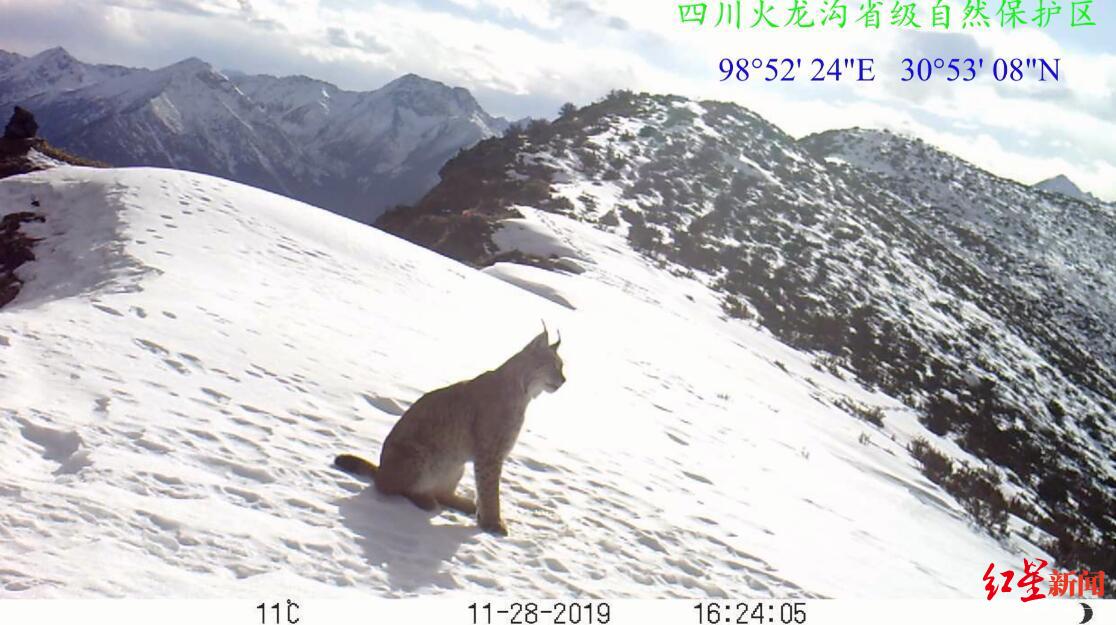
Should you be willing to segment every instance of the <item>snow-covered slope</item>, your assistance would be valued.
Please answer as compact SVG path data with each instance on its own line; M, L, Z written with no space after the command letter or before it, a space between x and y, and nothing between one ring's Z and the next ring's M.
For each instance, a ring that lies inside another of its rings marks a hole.
M304 77L226 75L198 59L188 59L155 71L83 64L58 47L30 58L0 56L0 110L20 103L39 117L42 135L63 148L116 165L155 165L215 174L298 198L362 221L371 221L383 210L398 203L414 201L437 182L438 168L459 150L507 128L504 119L490 117L467 91L409 74L371 92L348 92L328 83Z
M39 210L47 221L23 226L38 238L37 260L18 269L25 288L0 318L0 596L240 596L260 590L352 596L505 591L528 596L980 596L980 572L993 560L1001 570L1042 552L1013 538L1001 545L973 526L952 498L920 474L905 445L923 435L958 458L966 454L926 431L903 405L814 368L811 359L742 322L723 318L720 302L698 283L647 264L622 237L561 216L525 209L520 227L501 241L576 255L577 275L499 264L487 271L565 300L562 306L378 231L282 197L205 175L154 169L94 170L65 167L0 181L3 211ZM561 331L568 384L534 403L505 473L504 504L511 537L482 534L461 514L426 514L405 501L383 497L329 466L334 453L352 450L372 457L400 411L424 391L495 367L537 332L540 318ZM854 417L843 407L855 404L878 406L886 416L884 430Z
M1077 198L1068 192L1077 187L1063 177L1052 179L1059 192L1051 194L998 177L922 141L880 131L857 129L825 132L804 140L821 157L847 162L902 200L903 211L969 260L1025 296L1077 343L1097 355L1110 371L1116 372L1116 251L1116 219L1095 200L1085 202L1079 189Z

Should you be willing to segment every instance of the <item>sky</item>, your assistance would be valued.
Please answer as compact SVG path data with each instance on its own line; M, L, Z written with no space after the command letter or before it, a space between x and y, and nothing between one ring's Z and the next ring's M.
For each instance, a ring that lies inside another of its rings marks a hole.
M682 23L678 1L642 0L67 0L0 0L0 48L28 55L59 45L84 61L157 68L194 55L220 68L277 75L304 74L356 90L370 90L408 72L469 89L489 112L510 118L554 116L562 103L587 104L618 88L738 102L795 135L854 126L884 128L922 138L998 174L1029 184L1061 173L1105 200L1116 199L1116 1L1096 0L1089 13L1096 26L1069 27L1073 0L1055 0L1063 10L1045 30L1029 24L1013 29L1001 29L996 11L1004 0L987 0L990 29L960 29L964 0L945 0L952 7L950 31L930 28L930 10L939 0L914 0L918 29L890 26L891 0L882 3L883 26L871 30L856 22L862 0L848 0L848 25L819 25L821 9L834 0L804 0L813 29L751 27L759 0L742 0L742 28L715 26L723 6L735 10L736 0L707 0L706 24ZM955 57L1060 59L1060 81L995 82L988 69L974 82L902 82L901 58ZM803 58L804 65L793 82L721 81L722 58ZM875 58L875 82L811 83L810 61L850 57ZM765 0L774 22L786 23L793 0ZM1041 0L1021 0L1025 18L1031 20Z

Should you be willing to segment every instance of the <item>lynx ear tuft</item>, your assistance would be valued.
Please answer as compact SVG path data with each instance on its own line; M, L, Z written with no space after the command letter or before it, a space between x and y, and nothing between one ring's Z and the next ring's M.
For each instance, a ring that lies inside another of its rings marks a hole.
M552 350L557 351L560 345L562 340L561 338L560 331L556 331L557 337L557 338L556 342L549 346Z
M529 345L529 347L536 348L541 348L546 346L549 341L548 336L548 332L546 328L544 322L543 327L543 331L533 339Z

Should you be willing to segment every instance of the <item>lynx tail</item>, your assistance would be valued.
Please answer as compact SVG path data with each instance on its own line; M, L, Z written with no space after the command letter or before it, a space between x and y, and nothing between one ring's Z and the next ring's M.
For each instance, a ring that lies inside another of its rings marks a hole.
M362 458L347 454L343 454L336 457L333 464L338 468L348 473L358 476L374 479L378 469L376 465Z

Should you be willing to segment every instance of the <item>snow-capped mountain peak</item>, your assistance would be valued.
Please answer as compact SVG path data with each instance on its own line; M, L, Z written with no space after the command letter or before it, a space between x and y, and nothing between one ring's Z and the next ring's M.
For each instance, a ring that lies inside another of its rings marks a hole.
M63 68L72 66L80 63L63 47L58 46L45 50L31 57L29 66L36 67L47 67L52 66L58 68Z
M189 58L156 70L135 70L127 74L100 82L75 92L51 99L50 103L57 102L67 106L70 102L85 101L94 108L103 103L115 102L118 111L136 107L163 94L169 89L176 88L181 99L175 103L177 109L193 105L198 113L209 113L201 103L209 99L215 94L235 91L235 87L226 77L219 73L209 64L196 58ZM40 107L45 102L41 100L30 105Z
M183 75L195 74L203 72L211 72L216 73L212 66L208 63L196 57L189 57L165 67L159 71L170 74Z
M62 47L54 47L30 57L8 58L7 62L0 62L0 104L15 104L43 94L58 94L88 86L109 79L124 75L132 71L119 66L86 64L77 60Z
M1056 193L1088 203L1099 203L1100 200L1095 196L1089 193L1084 191L1064 174L1061 174L1040 182L1034 185L1035 188L1052 193Z
M389 82L382 87L383 91L388 92L400 89L418 89L426 86L435 87L447 87L443 83L422 77L412 72L403 75Z

